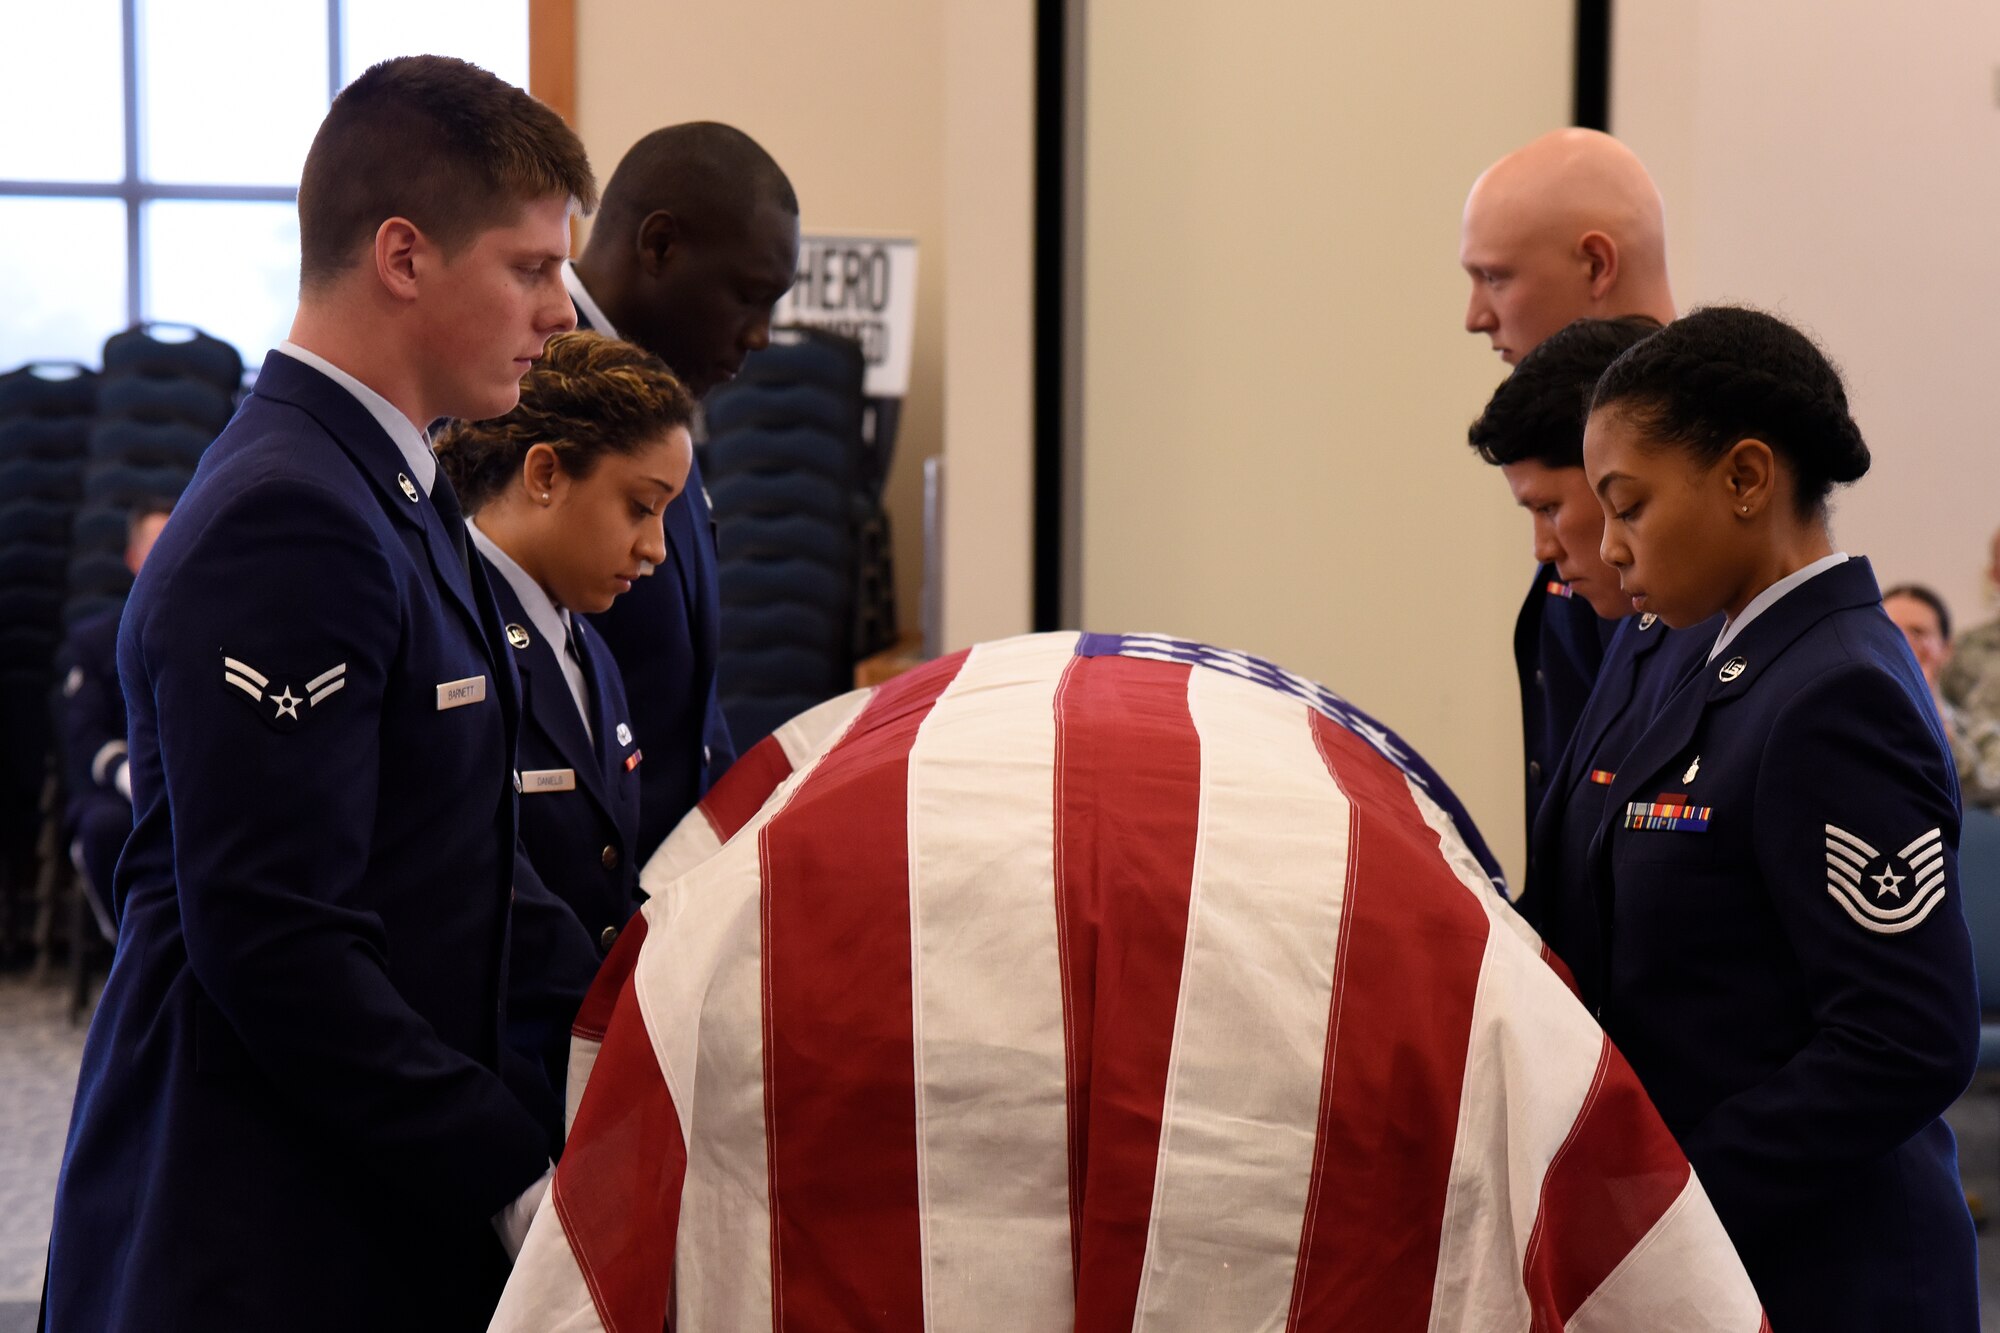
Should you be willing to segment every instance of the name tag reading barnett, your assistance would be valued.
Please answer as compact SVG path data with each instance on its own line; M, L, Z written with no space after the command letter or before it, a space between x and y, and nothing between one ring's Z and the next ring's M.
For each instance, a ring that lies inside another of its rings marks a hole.
M549 770L525 770L520 773L522 795L544 792L562 792L576 790L576 778L574 769L565 768Z
M441 683L436 686L437 710L442 711L477 703L485 700L487 693L487 678L482 675L454 681Z

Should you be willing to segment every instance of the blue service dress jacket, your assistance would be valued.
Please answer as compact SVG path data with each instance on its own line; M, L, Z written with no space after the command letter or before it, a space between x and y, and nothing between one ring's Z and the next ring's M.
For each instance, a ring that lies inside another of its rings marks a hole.
M1574 595L1552 564L1540 564L1518 615L1514 635L1514 652L1522 705L1525 787L1525 818L1530 835L1556 766L1584 710L1615 623L1600 620L1586 599Z
M639 776L646 761L630 725L623 688L608 650L581 616L571 618L593 710L588 734L557 657L565 645L548 643L501 572L485 564L521 684L523 721L516 755L521 845L526 862L516 879L535 881L546 891L535 899L558 903L591 943L593 963L608 951L640 902L636 841L639 815ZM511 980L510 1045L533 1065L547 1093L529 1097L559 1152L571 1026L596 970L570 967L567 960L517 955Z
M113 896L113 870L133 822L132 804L119 785L127 765L126 712L117 672L116 651L120 611L114 608L85 618L70 627L56 659L60 679L57 715L57 739L65 792L64 834L80 849L89 890L103 919L114 923L120 906Z
M88 1038L55 1206L46 1315L52 1331L483 1329L508 1268L490 1220L547 1168L546 1135L500 1075L516 839L512 775L518 699L491 593L391 440L354 396L312 368L273 352L249 397L206 455L133 590L121 632L118 662L129 707L135 827L116 879L124 907L117 952Z
M1550 780L1547 794L1533 824L1525 886L1517 906L1551 949L1571 970L1585 1004L1595 1007L1603 979L1589 971L1602 959L1602 923L1591 876L1590 845L1602 823L1609 788L1629 752L1675 689L1714 642L1723 622L1720 618L1677 632L1651 613L1619 620L1582 714Z
M1979 1023L1972 957L1958 886L1959 799L1953 763L1923 679L1900 633L1884 614L1869 562L1852 558L1791 589L1685 681L1622 762L1593 845L1594 875L1607 894L1601 1018L1688 1155L1756 1284L1774 1329L1840 1333L1971 1333L1978 1328L1975 1240L1958 1178L1954 1137L1940 1114L1967 1086L1975 1063Z
M640 770L641 809L637 846L641 860L650 855L733 762L737 754L719 703L716 680L720 641L720 590L713 520L698 461L692 461L684 489L668 503L663 515L668 562L616 600L610 610L588 617L610 649L631 701L631 728L646 759ZM580 310L578 328L591 328Z

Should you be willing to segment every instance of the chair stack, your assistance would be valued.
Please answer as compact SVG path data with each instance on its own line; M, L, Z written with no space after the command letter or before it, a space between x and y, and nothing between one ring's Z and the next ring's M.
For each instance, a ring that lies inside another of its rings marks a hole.
M708 438L701 458L716 525L722 612L718 694L733 737L742 751L799 712L852 688L861 533L870 512L879 509L879 492L871 500L864 428L863 357L857 343L815 330L804 330L747 358L738 378L706 399Z
M62 633L61 608L73 526L82 492L87 443L96 406L98 377L84 366L64 362L32 362L0 376L0 875L7 912L0 922L0 939L15 937L25 884L32 875L36 828L51 738L50 697L53 663Z
M243 369L241 357L231 345L185 325L138 325L114 336L105 343L97 420L89 438L89 464L69 568L65 624L122 604L132 582L124 559L128 517L134 505L152 498L175 500L189 481L201 455L231 416Z

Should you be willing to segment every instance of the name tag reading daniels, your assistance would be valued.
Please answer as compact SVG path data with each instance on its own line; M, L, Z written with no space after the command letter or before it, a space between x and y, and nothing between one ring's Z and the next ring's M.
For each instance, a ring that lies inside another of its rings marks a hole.
M541 792L560 792L571 791L576 788L575 769L565 768L549 770L528 770L520 772L521 790L523 795Z
M481 702L487 696L487 678L482 675L449 682L441 683L436 686L437 696L436 710L442 711Z

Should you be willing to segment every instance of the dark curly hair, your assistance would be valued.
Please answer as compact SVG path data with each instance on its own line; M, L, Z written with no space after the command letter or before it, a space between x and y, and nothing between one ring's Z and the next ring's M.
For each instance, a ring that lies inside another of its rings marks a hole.
M1654 443L1678 447L1707 462L1721 459L1739 440L1761 439L1789 463L1796 477L1798 510L1804 518L1823 513L1832 487L1859 479L1870 467L1870 452L1852 416L1839 372L1808 336L1770 314L1744 307L1716 306L1698 309L1623 353L1600 378L1590 410L1617 409Z
M1588 319L1574 321L1532 349L1494 392L1482 414L1469 426L1468 443L1484 461L1498 466L1533 460L1549 468L1581 468L1582 438L1597 380L1611 363L1640 340L1662 329L1660 322L1644 315L1606 320Z
M504 416L478 422L454 421L436 440L436 453L466 512L474 513L518 478L527 452L536 444L548 444L556 453L564 472L575 479L588 476L604 453L630 454L671 428L691 426L695 400L661 360L630 344L592 332L573 332L553 337L522 381L520 403Z

